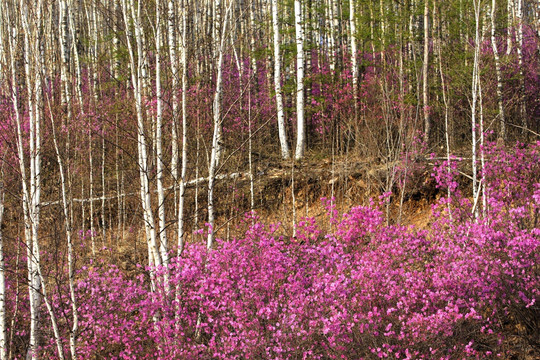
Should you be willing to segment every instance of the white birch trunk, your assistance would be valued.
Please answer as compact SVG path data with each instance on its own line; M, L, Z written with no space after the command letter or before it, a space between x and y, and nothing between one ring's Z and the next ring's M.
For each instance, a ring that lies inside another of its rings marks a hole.
M187 162L187 103L186 105L187 98L186 94L187 90L187 8L187 0L182 0L182 49L181 54L182 76L182 164L181 166L180 193L178 208L178 257L182 254L185 245L184 230L184 209L186 188Z
M220 155L222 151L221 136L222 121L220 109L221 107L222 80L222 68L224 51L225 37L228 21L230 8L229 4L225 15L220 38L220 43L217 62L217 70L216 89L213 102L213 115L214 125L211 155L209 167L208 194L208 223L209 225L207 241L207 248L210 249L212 248L215 235L214 194L214 186L216 174L220 159Z
M285 123L281 82L281 66L280 43L278 7L277 0L272 0L272 13L274 52L274 86L276 94L277 120L282 159L290 159L290 151L287 139Z
M129 9L126 0L123 0L123 11L125 26L129 27L131 22L130 19L134 21L137 52L137 58L135 58L135 52L129 36L127 36L127 42L130 60L131 70L131 80L135 97L135 101L137 117L137 138L138 160L140 183L140 197L143 210L143 215L145 226L145 232L150 256L149 259L149 265L161 265L161 258L157 244L155 223L151 206L151 200L148 173L148 153L144 130L144 121L142 100L143 70L144 65L141 26L141 4L139 2L136 10L133 0L129 0Z
M423 98L422 106L423 104L424 128L424 143L429 144L431 128L431 123L429 114L428 91L428 76L429 54L429 4L428 0L425 0L424 11L424 50L422 72L423 86L422 90Z
M3 165L1 170L0 168L0 213L0 360L7 360L7 355L6 310L6 297L5 274L5 265L3 247L3 241L2 228L4 209L4 194L3 171Z
M473 0L475 19L475 37L474 60L473 64L472 87L471 123L472 127L472 175L473 197L475 205L477 201L479 192L477 169L477 119L476 119L478 96L478 81L480 46L480 0ZM479 215L478 207L473 205L473 211L475 219L478 219Z
M171 73L171 90L172 94L171 99L172 123L172 140L171 173L175 184L179 182L178 173L178 163L179 159L178 148L178 96L178 64L176 36L176 0L168 0L168 17L167 22L168 36L169 58ZM177 207L178 193L175 186L174 194L175 214L178 210Z
M497 96L499 112L499 117L500 131L498 137L504 141L506 138L506 129L504 108L503 104L502 85L502 79L500 61L499 53L495 34L496 28L495 15L496 17L496 0L492 0L491 13L491 40L495 63L496 72L497 80Z
M352 78L353 101L354 103L354 123L355 127L358 127L358 75L357 54L356 33L355 0L350 0L350 14L349 18L350 28L350 38L351 56Z
M77 301L75 293L73 259L72 224L72 219L70 215L70 209L71 205L68 205L68 199L67 182L63 163L58 146L54 121L52 111L50 115L51 121L54 146L58 164L60 177L62 202L62 206L64 217L64 221L68 250L68 279L73 323L70 330L69 339L71 359L74 360L78 358L76 350L77 346L78 326L79 319L78 316Z
M23 186L23 203L26 203L25 210L25 235L27 242L27 253L28 279L30 302L30 341L27 358L38 359L37 351L39 332L39 309L41 302L41 283L39 275L40 257L38 238L41 183L41 162L40 115L39 111L40 107L38 103L41 92L40 60L41 52L37 31L41 25L42 15L41 11L42 5L41 0L37 6L37 14L33 20L39 25L30 29L29 20L30 14L26 3L23 1L21 18L23 27L25 60L25 71L29 120L29 148L30 178L26 178L25 161L25 157L22 147L22 133L20 116L16 116L19 135L19 157ZM15 88L12 93L17 97ZM14 59L13 64L13 72L15 68ZM29 180L29 187L25 184Z
M295 0L294 4L295 14L296 43L297 47L297 79L296 98L297 132L297 138L295 155L295 159L298 160L303 159L306 145L304 109L304 51L303 44L304 42L303 23L300 0Z
M514 0L508 0L507 5L507 44L506 55L510 54L512 50L513 42L512 38L513 36L513 32L515 13Z
M163 104L161 84L161 39L162 35L161 28L161 13L160 0L156 0L156 5L156 66L156 96L157 100L156 119L155 129L156 129L155 143L157 162L157 174L158 208L159 239L160 243L159 249L162 261L162 265L167 266L169 262L168 259L168 248L166 230L166 222L165 197L163 185L164 167L162 144L162 130Z
M526 101L525 82L525 78L523 68L523 0L517 0L517 4L516 15L518 23L517 41L518 41L517 51L518 57L519 74L520 88L520 114L522 125L522 133L525 134L528 128L527 114L526 109Z

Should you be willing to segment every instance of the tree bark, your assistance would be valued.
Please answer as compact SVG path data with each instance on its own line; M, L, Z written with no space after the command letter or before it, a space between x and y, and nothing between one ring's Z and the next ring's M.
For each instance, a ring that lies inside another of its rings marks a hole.
M280 43L278 7L277 0L272 0L272 13L274 52L274 87L276 94L277 119L279 136L281 151L281 155L283 159L290 159L290 151L286 133L285 120L283 106L283 102L281 82L281 66Z
M424 122L424 143L429 144L431 134L431 124L429 107L428 94L428 77L429 55L429 0L424 0L424 50L422 72L422 81L423 85L422 92L422 99Z
M502 86L502 79L500 61L499 53L495 34L496 28L495 15L496 17L496 0L492 0L491 13L491 42L494 56L496 72L497 80L497 98L499 113L499 133L498 138L505 142L507 136L506 135L505 112L504 113Z
M297 50L296 63L297 70L296 99L297 133L297 138L295 156L295 160L301 160L304 156L306 142L304 108L304 50L303 45L304 41L303 22L301 7L301 0L294 0L295 17L296 39Z

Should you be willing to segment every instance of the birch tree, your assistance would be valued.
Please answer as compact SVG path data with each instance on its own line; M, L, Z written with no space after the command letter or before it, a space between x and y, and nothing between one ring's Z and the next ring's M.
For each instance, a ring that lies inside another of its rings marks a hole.
M480 40L480 0L473 0L475 23L475 35L474 52L473 69L471 93L472 97L471 108L472 147L472 175L473 197L475 205L473 208L473 213L476 220L479 216L478 208L476 205L480 191L480 188L478 182L477 157L477 110L479 87L479 74Z
M422 77L422 82L423 86L422 91L422 99L424 122L424 142L428 145L430 138L431 126L431 122L429 113L428 90L428 77L429 55L429 0L424 0L424 52L423 56Z
M6 314L6 296L5 273L4 248L2 229L4 210L4 184L3 161L0 165L0 360L7 360Z
M358 70L357 59L356 28L355 0L349 0L349 12L350 34L351 65L352 71L352 85L354 108L354 124L357 128L358 124Z
M274 54L274 86L276 102L278 130L281 150L281 155L283 159L290 159L290 152L285 127L285 119L283 105L283 99L281 83L281 65L280 42L278 6L277 0L272 0L272 18L273 32Z
M528 126L526 107L526 101L525 82L525 78L523 68L523 0L516 0L517 2L516 16L518 24L517 35L517 48L518 60L519 74L520 94L519 98L520 108L519 106L522 125L522 133L526 133Z
M207 239L207 248L211 250L215 236L214 191L216 175L219 164L222 151L222 129L221 106L223 68L223 62L225 38L229 16L230 9L233 2L230 2L227 8L221 29L220 39L217 57L217 62L216 67L217 71L216 82L216 89L214 93L213 106L213 124L214 122L211 154L209 166L208 187L208 221L209 227Z
M38 359L37 348L39 341L39 324L41 297L41 280L39 274L40 261L39 238L40 205L41 187L41 114L40 109L41 79L40 66L41 46L40 42L41 36L40 31L42 24L42 4L40 0L31 13L25 0L19 9L21 28L15 23L12 29L11 40L12 100L15 114L17 137L17 145L23 195L22 199L25 227L25 236L27 252L28 281L30 310L30 338L27 359ZM24 69L27 95L26 104L29 121L29 154L27 157L23 148L23 131L22 117L19 111L19 100L15 59L14 51L17 47L17 38L22 30L24 41ZM29 177L26 168L26 161L28 157L30 172ZM30 26L30 21L36 26Z
M159 235L161 260L163 265L168 265L168 250L166 226L165 197L163 182L164 172L164 165L162 145L162 132L163 104L161 78L161 43L162 33L160 0L156 0L156 17L155 34L156 56L155 75L157 108L156 111L155 135L156 163L157 171L156 178L158 197L158 215Z
M144 117L144 111L142 101L143 84L144 52L142 37L142 33L141 2L138 2L136 7L133 0L123 0L123 15L126 28L128 28L133 21L136 52L128 33L127 40L131 71L131 81L134 94L137 119L137 159L139 170L140 187L139 190L143 213L144 223L149 255L149 265L154 266L158 266L162 265L162 259L158 249L155 223L151 203L151 195L149 181L149 170L148 147L145 136Z
M306 144L305 124L304 111L304 50L303 45L304 41L303 20L302 15L301 0L294 0L295 20L295 28L297 52L296 61L297 73L296 82L297 80L296 89L296 105L297 127L297 138L295 154L295 160L301 160L304 156Z
M505 115L503 102L502 87L502 80L500 60L496 37L495 35L496 27L496 23L495 19L496 15L496 0L492 0L490 16L491 22L491 41L494 57L496 71L497 81L497 99L499 114L499 123L500 125L499 138L504 141L506 138L506 132Z
M187 36L187 22L188 0L181 0L182 6L182 29L181 34L182 38L181 53L182 79L182 164L181 166L180 193L178 209L178 256L180 256L184 248L185 241L184 236L184 208L185 204L187 167L188 162L187 155L187 102Z

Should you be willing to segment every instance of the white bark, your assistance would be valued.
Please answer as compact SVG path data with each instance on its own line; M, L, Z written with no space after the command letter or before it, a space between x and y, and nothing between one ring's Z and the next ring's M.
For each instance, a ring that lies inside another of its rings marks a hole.
M514 0L508 0L507 5L507 47L506 54L508 55L511 53L513 44L512 38L513 36L513 32L515 13Z
M295 0L294 4L295 14L296 41L297 49L297 81L296 98L297 132L297 138L295 155L295 159L298 160L302 159L304 155L306 143L304 110L304 50L303 46L304 40L303 23L300 0Z
M168 265L168 249L166 227L165 197L163 188L164 166L162 143L162 130L163 104L161 84L161 41L162 33L160 0L156 0L156 37L155 41L156 45L156 96L157 100L156 119L155 130L156 128L155 143L157 162L157 175L158 209L159 238L160 244L159 248L162 262L164 266Z
M1 170L0 168L0 213L0 360L7 360L6 315L6 297L5 274L5 267L3 247L3 241L2 228L4 209L4 194L3 171L3 165Z
M429 143L431 128L431 122L429 114L428 91L428 76L429 54L429 4L428 0L425 0L424 11L424 53L423 57L422 78L423 87L422 91L423 99L422 106L423 104L424 126L424 141L427 145Z
M24 36L25 71L27 94L27 102L29 118L29 152L30 178L27 177L25 161L25 155L23 149L21 116L16 108L16 122L18 137L17 145L23 186L23 206L25 221L25 236L27 244L27 255L28 279L30 303L30 340L27 359L38 359L37 351L39 331L39 309L41 302L41 283L39 275L40 257L38 238L40 207L41 179L41 149L40 126L40 112L39 99L41 92L41 47L39 41L38 29L41 25L42 15L42 5L41 0L35 9L36 13L30 14L26 2L22 2L21 13L21 19ZM14 80L12 86L13 106L18 108L14 55L12 51L12 76ZM29 27L30 15L39 26ZM13 37L17 37L17 32L14 28Z
M168 31L168 37L169 57L171 72L171 90L172 94L171 99L172 123L172 145L171 168L171 173L173 178L173 182L176 183L179 181L178 174L178 161L179 157L178 150L178 109L179 105L178 96L178 64L176 36L176 0L168 0L168 21L167 25ZM174 197L175 207L175 213L178 209L176 207L178 197L178 193L175 189Z
M506 129L504 108L503 104L502 87L502 79L500 61L499 53L495 34L496 26L495 18L496 10L496 0L492 0L491 13L491 40L495 63L496 72L497 80L497 96L499 112L499 117L500 129L499 138L505 140L506 138Z
M182 163L181 167L180 192L178 211L178 255L182 254L185 244L184 231L184 208L186 191L187 159L187 110L186 105L187 98L186 94L187 90L187 0L182 0L182 50L181 54L182 76Z
M281 82L281 66L280 43L278 9L277 0L272 0L273 37L274 45L274 86L276 94L277 120L279 137L281 149L281 155L283 159L290 159L290 151L287 139L283 104L283 100Z
M78 359L76 350L77 346L78 326L79 319L78 316L77 301L75 293L73 259L72 224L72 220L70 214L70 206L71 202L68 202L67 180L65 174L64 165L60 153L57 141L55 126L52 111L50 115L51 121L54 146L58 164L60 177L62 202L62 206L64 217L64 221L68 250L68 279L73 323L70 330L69 339L71 358L73 360Z
M213 106L213 112L214 127L213 134L211 155L209 167L208 188L208 221L209 227L207 241L207 248L211 250L213 243L215 234L214 231L215 220L214 209L214 186L217 169L220 159L222 150L221 137L222 130L221 107L222 79L222 68L224 51L225 37L231 4L228 7L225 15L220 38L220 44L218 53L217 68L216 90L214 95Z
M519 72L520 90L520 115L522 122L522 133L525 134L528 128L528 123L527 118L526 107L525 78L523 68L523 0L517 0L517 4L516 15L518 23L517 39L518 43L517 49L518 59Z
M475 19L475 41L474 56L472 82L472 101L471 114L472 136L472 175L473 195L473 199L478 199L479 189L477 170L477 120L476 118L478 98L478 84L479 78L478 74L479 70L480 42L480 0L473 0ZM473 212L476 220L479 216L478 207L474 206Z
M350 14L349 18L350 28L350 36L351 56L352 78L353 101L354 103L354 123L356 127L358 123L358 74L357 55L356 32L355 2L354 0L350 0Z
M332 73L335 71L336 63L336 35L337 31L336 26L337 18L335 12L334 14L334 9L333 0L328 0L328 4L326 5L328 14L328 20L330 27L329 37L328 42L328 50L329 56L330 70Z
M137 137L138 159L140 186L140 197L143 210L143 215L145 226L145 230L148 246L149 255L149 265L161 265L161 258L157 244L155 223L151 206L151 200L149 183L148 162L148 153L144 129L144 122L142 98L144 56L143 51L141 21L141 4L140 1L136 9L133 0L129 0L129 8L126 0L123 0L123 14L126 27L129 27L132 19L135 29L136 51L137 58L135 55L135 50L132 44L130 36L127 36L127 42L130 60L131 72L131 80L135 97L135 102L137 117Z

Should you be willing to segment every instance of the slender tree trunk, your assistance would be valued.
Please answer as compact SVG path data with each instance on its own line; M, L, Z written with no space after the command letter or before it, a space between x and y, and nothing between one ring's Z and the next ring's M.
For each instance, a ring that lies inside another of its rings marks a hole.
M422 90L423 101L422 103L423 107L424 125L424 142L428 145L430 140L431 124L429 107L428 96L428 77L429 55L429 0L424 0L424 53L423 57L422 78L423 87Z
M290 151L286 133L285 120L283 106L283 101L281 83L281 66L280 43L278 7L277 0L272 0L273 37L274 45L274 87L276 94L276 98L278 130L281 150L281 155L283 159L290 159Z
M513 45L513 41L514 23L515 13L514 0L508 0L507 3L507 44L506 55L509 55L511 53Z
M499 112L499 124L500 124L498 137L503 141L507 140L506 139L506 129L504 107L503 105L502 80L500 61L498 48L495 34L496 28L495 15L496 17L496 0L492 0L491 11L491 42L494 56L496 72L497 80L497 97Z
M39 42L40 36L38 32L42 24L42 5L41 0L37 5L34 13L30 14L27 3L23 2L21 9L21 20L23 27L24 39L25 71L29 120L29 150L30 178L26 174L25 157L23 149L21 117L16 109L16 120L17 124L19 157L23 187L23 205L25 216L25 235L27 243L27 253L28 279L30 303L30 341L27 359L38 359L37 349L39 342L39 310L41 302L41 280L39 276L40 256L38 238L40 207L41 179L41 156L40 119L41 69L41 47ZM14 107L18 108L17 93L15 87L12 92L14 99ZM29 24L31 15L37 26L31 28ZM13 79L16 79L14 58L12 60ZM13 36L18 36L15 28ZM16 86L16 80L12 86Z
M517 40L518 41L517 48L518 60L519 72L520 94L520 114L522 125L522 133L524 134L527 132L528 126L526 106L525 78L523 68L523 0L517 0L517 4L516 15L518 23Z
M297 73L296 96L296 105L297 127L297 138L295 156L295 160L301 160L304 156L306 142L304 108L304 50L303 46L304 40L304 34L302 25L303 21L301 7L301 0L295 0L294 3L297 53L296 60Z
M472 82L472 104L471 113L472 143L472 172L473 198L476 205L478 199L479 189L477 169L477 119L478 87L479 75L478 77L479 67L480 45L480 0L473 0L475 19L475 41L474 56ZM478 219L479 215L478 207L474 206L473 209L475 219Z
M4 193L3 170L3 163L0 167L0 240L0 360L7 360L6 316L6 296L5 273L5 266L2 228L4 211ZM0 31L4 31L1 28Z
M171 71L171 89L172 133L172 141L171 172L174 185L174 192L175 214L178 210L177 208L178 194L176 185L179 181L178 174L178 164L179 160L178 145L178 106L179 108L178 93L179 88L178 85L179 80L178 71L177 42L176 35L176 0L168 0L168 17L167 21L168 37L169 59Z
M213 134L211 155L209 167L208 194L208 220L209 228L208 230L207 245L208 250L212 248L215 235L214 193L215 179L221 156L222 148L222 130L221 107L223 65L224 47L229 14L232 2L227 8L220 37L220 43L217 58L217 67L216 90L214 94L213 107L213 112L214 130Z
M130 36L127 36L127 40L131 69L131 79L135 97L135 102L137 117L137 138L138 160L140 183L140 197L143 211L143 215L145 226L145 230L149 254L149 265L160 266L162 261L158 248L155 223L151 203L151 197L149 185L148 152L144 129L144 111L142 101L143 83L144 51L142 42L141 13L141 3L139 2L136 9L133 0L129 0L129 9L126 0L123 0L123 5L124 21L127 28L129 27L132 19L135 30L136 54L133 47Z
M354 108L354 123L356 135L356 140L360 139L359 138L359 130L358 117L359 113L358 104L358 75L357 54L356 33L355 0L349 0L350 8L350 14L349 18L350 28L350 38L351 56L352 78L352 85Z
M163 105L161 79L161 44L162 38L161 11L160 0L156 0L156 36L155 40L156 46L156 64L155 71L156 77L155 81L156 85L156 97L157 103L155 128L156 132L155 139L157 176L156 177L158 197L158 214L159 236L160 245L159 248L163 265L167 266L169 262L168 259L168 249L166 225L165 197L163 184L164 170L164 163L162 145L162 131Z
M441 88L444 106L445 141L447 164L447 168L446 170L450 175L452 166L451 165L450 147L449 130L449 106L447 97L447 92L448 92L444 74L442 62L443 60L441 52L442 42L442 37L439 31L435 44L435 49L437 53L437 57L436 57L439 67L439 71L441 83ZM439 14L437 11L437 5L434 1L434 17L433 21L438 23L440 21ZM449 217L452 221L452 214L451 205L448 201L447 208ZM447 189L447 196L449 200L451 196L451 190L449 186ZM435 32L432 35L435 40Z
M181 167L180 192L178 211L178 256L180 256L185 246L184 211L186 191L187 161L188 161L187 152L187 103L187 22L188 0L182 0L182 44L181 55L182 77L182 163Z

